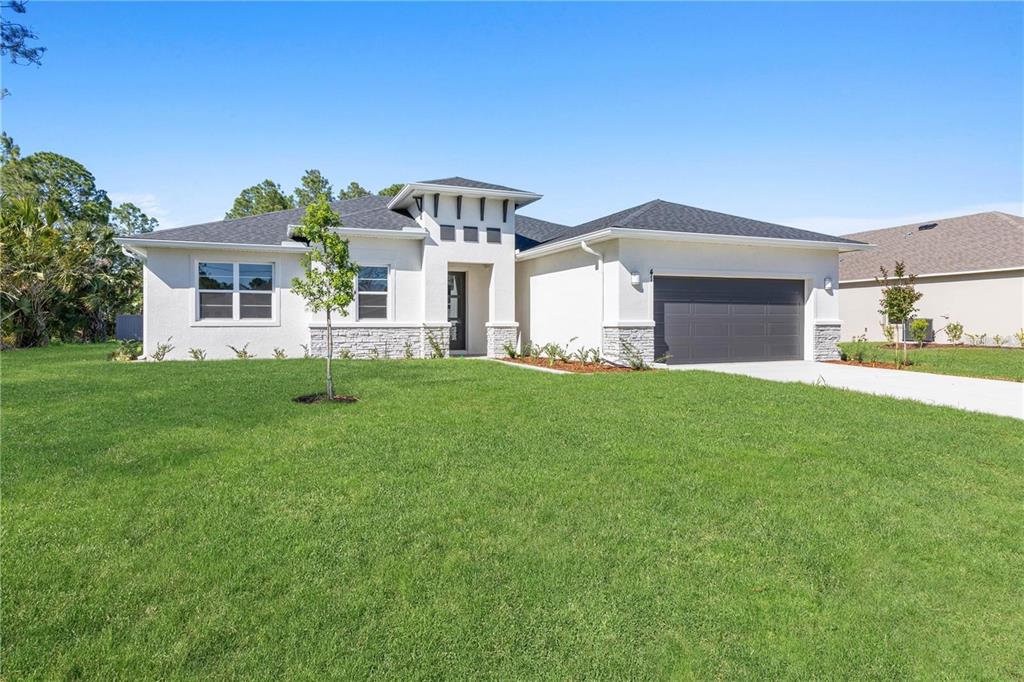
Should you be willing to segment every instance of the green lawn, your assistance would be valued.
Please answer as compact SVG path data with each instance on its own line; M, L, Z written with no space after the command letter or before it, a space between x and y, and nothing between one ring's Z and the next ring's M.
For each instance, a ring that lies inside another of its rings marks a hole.
M906 369L913 371L975 377L1007 379L1017 381L1024 381L1024 350L1016 348L948 347L932 347L916 348L912 344L908 346L910 359L913 364ZM896 349L883 348L883 344L873 344L877 350L877 361L891 362L895 361ZM850 343L841 343L841 347L850 349Z
M107 347L62 347L2 354L3 538L2 677L113 679L166 678L561 678L1022 678L1024 671L1024 429L1020 421L816 387L700 372L557 376L475 360L339 362L339 388L361 396L359 404L297 405L289 398L319 389L323 364L308 359L118 365L103 360Z

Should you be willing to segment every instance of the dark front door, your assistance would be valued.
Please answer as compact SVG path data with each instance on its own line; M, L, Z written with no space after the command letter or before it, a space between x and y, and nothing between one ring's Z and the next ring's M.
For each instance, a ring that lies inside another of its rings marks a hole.
M449 349L453 351L466 351L466 272L448 272L448 320L451 324L449 345Z
M669 353L669 364L803 359L804 285L803 280L706 278L693 278L660 276L655 278L654 309L655 333L655 358Z

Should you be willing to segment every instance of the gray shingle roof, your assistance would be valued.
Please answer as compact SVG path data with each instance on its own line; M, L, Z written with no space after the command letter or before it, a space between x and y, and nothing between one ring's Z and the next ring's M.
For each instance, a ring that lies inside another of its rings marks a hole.
M552 238L552 242L584 235L596 231L612 227L686 233L816 241L827 243L839 243L860 244L853 240L697 208L661 200L655 200L584 223L568 229Z
M505 186L473 180L457 176L441 179L422 181L418 184L429 184L476 189L493 190L516 192L525 192L525 191Z
M544 242L555 238L571 228L567 226L519 214L516 214L515 220L516 230L516 240L515 249L525 250Z
M848 253L841 255L839 266L840 280L870 279L879 274L879 267L884 266L891 271L896 260L904 261L909 271L917 275L1024 267L1024 218L1002 212L988 212L849 234L845 236L878 245L873 251ZM935 225L928 229L918 229L924 225Z
M185 241L238 244L277 245L288 240L288 226L299 224L305 212L302 207L235 219L210 222L183 227L159 230L133 238L155 241ZM331 206L341 217L343 226L356 228L401 230L406 227L418 227L417 223L404 211L394 211L387 208L389 198L370 195L365 197L331 202Z

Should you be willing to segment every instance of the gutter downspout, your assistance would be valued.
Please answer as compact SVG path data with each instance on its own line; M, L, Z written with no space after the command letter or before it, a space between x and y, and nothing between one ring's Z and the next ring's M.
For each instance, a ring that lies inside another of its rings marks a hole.
M601 347L602 357L604 354L603 344L605 313L605 274L604 255L590 247L585 240L581 240L580 245L581 249L586 253L595 257L598 259L598 268L600 275L600 285L601 289L600 304L600 334L599 338L602 339L602 349Z

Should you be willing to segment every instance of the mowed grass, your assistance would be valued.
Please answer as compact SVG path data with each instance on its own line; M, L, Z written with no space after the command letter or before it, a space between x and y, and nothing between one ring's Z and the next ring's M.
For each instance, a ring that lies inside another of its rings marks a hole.
M104 362L105 347L63 347L2 354L3 538L2 666L4 678L500 678L1021 678L1024 673L1024 427L1019 421L816 387L700 372L557 376L474 360L338 362L338 386L362 398L357 405L298 405L289 399L321 388L321 360L124 364Z
M1008 348L980 347L947 347L937 346L918 348L912 344L908 344L908 356L912 364L905 369L912 371L973 377L1002 379L1024 382L1024 350L1016 347ZM895 362L897 351L882 344L875 344L877 348L877 361ZM844 342L841 346L851 348Z

